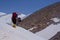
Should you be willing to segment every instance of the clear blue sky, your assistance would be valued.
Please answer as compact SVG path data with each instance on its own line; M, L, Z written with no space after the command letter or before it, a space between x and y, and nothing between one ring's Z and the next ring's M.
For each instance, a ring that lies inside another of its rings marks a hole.
M56 3L54 2L59 2L60 0L0 0L0 12L10 13L14 12L14 11L23 13L24 14L28 14L33 13L33 12L42 8L51 4Z

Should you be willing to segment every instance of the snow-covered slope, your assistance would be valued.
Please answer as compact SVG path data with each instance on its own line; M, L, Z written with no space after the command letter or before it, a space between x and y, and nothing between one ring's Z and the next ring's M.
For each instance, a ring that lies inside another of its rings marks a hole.
M6 23L11 23L11 14L8 14L8 15L0 17L0 40L47 40L43 38L38 36L37 35L32 33L29 31L17 26L18 27L14 28ZM21 15L20 16L22 19L26 16Z
M0 12L0 17L7 15L6 13Z
M4 15L6 13L0 12L0 15Z
M57 22L57 24L52 24L48 26L48 27L41 31L36 33L36 35L40 36L44 38L49 39L55 35L56 33L60 31L60 22L59 24L60 20L60 19L56 18L52 18L54 19L50 19L53 20L55 22Z

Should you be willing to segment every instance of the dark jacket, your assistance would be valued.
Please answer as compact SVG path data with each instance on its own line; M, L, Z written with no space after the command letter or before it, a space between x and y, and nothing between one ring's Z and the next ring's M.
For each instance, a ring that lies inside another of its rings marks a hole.
M16 24L16 20L17 16L16 12L13 12L12 15L12 20L13 24Z

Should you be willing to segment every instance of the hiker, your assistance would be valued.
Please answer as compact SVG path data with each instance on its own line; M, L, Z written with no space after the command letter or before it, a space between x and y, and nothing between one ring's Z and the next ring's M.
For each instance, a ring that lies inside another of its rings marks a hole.
M11 26L16 27L16 19L18 16L16 12L13 12L12 15L12 19L13 25Z

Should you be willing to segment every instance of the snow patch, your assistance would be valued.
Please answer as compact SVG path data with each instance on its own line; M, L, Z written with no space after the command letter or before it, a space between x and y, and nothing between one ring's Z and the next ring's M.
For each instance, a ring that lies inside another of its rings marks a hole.
M56 18L52 18L51 20L53 20L55 22L59 22L60 20L60 19Z

